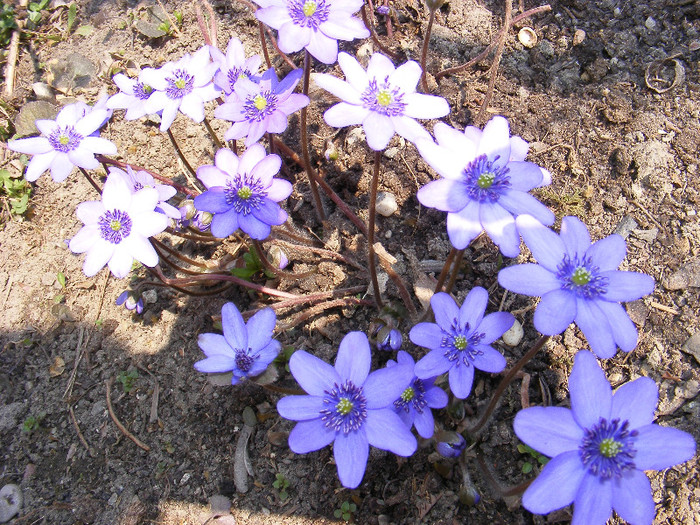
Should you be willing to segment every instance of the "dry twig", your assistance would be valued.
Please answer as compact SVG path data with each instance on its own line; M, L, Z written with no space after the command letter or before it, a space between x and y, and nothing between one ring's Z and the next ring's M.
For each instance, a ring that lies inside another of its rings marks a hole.
M148 452L150 451L150 447L142 442L127 429L119 420L113 410L111 399L111 386L115 378L111 378L106 381L106 399L108 411L111 418L117 427L122 433L136 444L140 448Z

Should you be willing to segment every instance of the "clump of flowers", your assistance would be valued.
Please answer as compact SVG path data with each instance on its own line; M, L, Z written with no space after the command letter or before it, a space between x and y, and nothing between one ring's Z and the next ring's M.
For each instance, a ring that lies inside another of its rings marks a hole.
M149 103L151 95L155 92L154 87L143 81L143 77L149 77L156 74L154 68L146 68L139 73L139 78L133 79L122 73L115 75L112 79L121 92L115 94L110 97L106 104L109 109L127 109L124 118L127 120L133 120L141 118L145 115L155 113L154 108Z
M621 236L613 234L592 244L586 226L577 217L564 217L559 235L542 225L533 217L522 215L516 221L524 241L539 264L523 264L511 266L500 271L498 277L499 284L508 290L525 295L542 297L534 314L534 326L544 335L560 334L574 321L586 337L594 353L602 358L613 357L618 346L627 352L635 348L637 343L637 329L619 302L636 300L651 293L654 288L654 279L646 274L617 270L626 254L626 245Z
M242 78L254 80L258 80L257 74L260 66L261 60L260 56L256 55L246 58L243 46L240 40L234 37L230 39L227 48L225 56L218 48L210 47L211 58L218 68L214 76L214 84L227 95L231 94L237 81Z
M152 175L143 170L135 171L128 165L125 170L114 167L109 167L109 172L110 176L122 178L133 191L137 191L144 188L154 188L158 193L158 202L155 211L162 213L170 218L177 219L181 219L181 214L178 209L166 202L168 200L176 195L177 191L173 186L157 183Z
M410 385L414 376L411 366L400 364L370 372L371 358L370 343L363 332L350 332L341 341L334 367L303 350L294 353L289 362L290 371L299 384L309 395L283 397L276 406L281 417L298 422L289 435L289 445L292 451L302 454L318 450L332 443L339 478L344 487L355 488L360 484L365 472L370 445L403 456L411 456L417 448L416 439L393 408L393 404Z
M199 334L198 345L207 357L203 360L197 361L194 365L198 371L209 373L225 373L232 372L232 378L231 383L235 385L246 378L251 378L261 375L280 352L281 347L280 343L271 337L276 323L275 311L270 308L264 308L251 317L246 324L239 311L233 303L226 303L221 310L223 335L212 333Z
M95 169L99 167L99 163L95 157L96 154L117 154L117 147L111 142L93 134L110 118L111 111L103 108L90 108L86 104L79 102L64 107L58 114L55 120L36 120L36 126L42 136L13 140L8 143L8 148L13 151L33 155L25 173L25 178L31 182L37 180L46 170L50 170L54 182L61 182L67 178L76 166L85 169Z
M502 117L498 116L491 119L482 130L470 126L462 133L443 123L437 123L434 128L437 144L430 140L419 141L416 145L422 156L443 178L428 184L418 191L417 198L423 205L447 212L447 232L453 246L457 249L465 249L484 229L506 257L516 257L520 252L520 240L515 221L516 216L525 213L535 217L543 224L550 225L554 223L554 214L528 192L532 189L549 183L549 173L533 163L524 161L528 147L527 143L518 137L510 137L508 122Z
M473 382L475 369L493 373L501 372L505 368L506 362L502 354L489 345L503 335L514 323L514 318L510 313L497 312L484 316L488 300L488 292L480 287L474 287L459 308L451 296L442 292L432 295L431 306L435 316L436 323L419 323L410 330L409 337L414 344L427 348L431 351L415 364L415 375L422 379L433 378L449 371L449 388L457 398L464 399L469 395Z
M650 483L643 471L665 469L688 460L695 454L696 444L692 436L683 431L652 424L658 399L658 389L651 379L642 377L621 386L614 393L594 355L587 351L579 351L576 356L569 382L571 409L560 407L530 407L519 412L514 421L514 429L518 437L531 448L552 458L523 495L523 506L535 514L545 514L574 503L573 524L604 525L614 510L622 519L635 524L652 524L655 512Z

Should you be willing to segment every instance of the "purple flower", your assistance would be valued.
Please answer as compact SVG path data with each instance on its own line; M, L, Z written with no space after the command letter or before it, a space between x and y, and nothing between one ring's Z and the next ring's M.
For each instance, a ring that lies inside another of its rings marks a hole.
M224 135L225 140L234 140L246 137L246 147L250 146L259 140L266 132L273 133L281 133L287 128L289 115L308 105L309 101L307 96L293 93L303 73L300 69L293 70L280 83L273 68L264 72L258 83L246 78L241 78L235 83L234 90L224 103L215 110L215 117L234 122Z
M414 377L411 383L393 403L395 410L409 429L414 426L420 436L427 439L432 437L434 430L434 421L431 409L437 409L444 408L448 402L448 396L442 389L434 385L435 378L421 379ZM397 361L389 360L387 366L405 365L414 368L415 362L411 356L405 351L399 351L397 355Z
M143 300L140 296L137 300L128 290L123 292L118 297L115 302L116 305L124 305L125 308L130 311L134 310L140 315L143 311L144 305Z
M225 55L215 47L210 47L210 52L212 60L219 68L214 77L214 82L217 87L223 90L226 95L231 94L237 81L241 78L245 78L257 80L256 74L261 63L261 59L259 55L254 55L247 59L240 39L234 38L230 38Z
M399 330L385 326L380 329L377 335L376 345L378 350L383 351L395 351L400 350L403 342L403 338Z
M488 292L480 287L475 287L469 293L460 308L450 295L442 292L433 295L430 302L437 323L419 323L410 330L409 337L414 344L430 349L429 353L416 364L415 373L418 378L424 379L438 376L449 371L449 384L451 390L457 398L464 399L469 395L473 382L475 368L492 373L499 373L505 368L506 362L504 357L490 345L511 327L515 319L510 313L497 312L484 316L488 300Z
M154 92L154 88L143 81L143 77L149 77L150 75L157 74L155 69L150 68L146 68L140 72L138 79L133 79L123 74L117 74L112 79L120 90L120 92L110 97L106 104L109 109L126 109L125 120L134 120L150 113L154 113L149 102L151 96Z
M228 149L221 149L216 153L214 166L209 165L200 167L197 171L198 177L208 189L194 200L195 209L215 214L210 224L212 235L221 238L227 237L240 228L253 239L262 240L269 236L272 225L281 225L287 220L287 214L277 203L291 195L292 185L287 181L274 178L281 166L281 158L275 154L267 155L262 145L255 144L244 152L240 158Z
M691 435L679 430L652 424L659 392L654 381L644 376L625 384L613 392L594 356L589 351L579 351L576 356L569 382L572 410L561 407L532 407L519 411L514 421L514 431L522 441L537 451L552 458L523 495L523 506L535 514L545 514L574 503L573 524L590 525L604 525L614 509L622 519L635 524L651 524L656 513L649 480L643 471L665 469L693 458L697 446Z
M347 80L343 81L329 74L316 74L313 79L321 87L342 100L324 113L324 119L330 126L339 127L362 124L370 148L376 151L385 149L393 135L397 133L413 143L423 138L429 141L430 135L415 119L432 119L442 117L449 113L449 106L444 98L415 92L422 73L419 63L411 60L396 68L389 58L379 53L373 53L366 72L357 60L347 53L339 53L338 58L339 64Z
M437 123L434 128L437 144L430 140L415 143L422 156L443 178L428 184L418 191L417 198L425 206L448 212L447 219L447 231L452 245L458 249L464 249L484 229L506 257L516 257L520 252L520 240L514 217L523 213L531 214L544 224L551 225L554 221L554 214L527 191L552 181L549 172L532 163L524 161L528 146L524 140L510 136L508 123L504 117L495 117L488 122L483 131L471 126L462 133L443 123Z
M134 192L144 188L154 188L158 193L158 202L155 211L162 213L170 218L177 219L181 219L181 214L179 210L166 202L166 201L174 196L177 192L175 188L169 185L156 183L154 177L147 172L142 170L135 173L130 166L126 166L126 171L116 167L109 167L109 175L122 178Z
M101 201L84 202L78 205L76 215L85 224L69 242L69 247L73 253L87 253L83 267L84 273L89 277L93 276L107 264L114 275L119 278L125 278L131 270L134 259L151 268L158 263L158 256L147 238L164 231L167 226L167 218L162 214L155 211L158 200L158 194L154 188L144 188L134 193L121 177L109 176L104 186Z
M442 432L436 436L437 443L436 444L436 449L439 454L446 458L456 458L460 456L465 449L467 444L465 438L459 433L451 431L447 432Z
M180 111L196 122L202 122L204 118L204 103L212 100L219 96L220 92L211 81L217 69L217 65L210 62L209 48L205 46L192 55L186 54L176 62L169 62L159 69L144 69L139 77L142 82L156 90L150 96L147 103L147 113L153 113L162 112L160 130L167 131Z
M49 168L54 182L63 182L76 166L86 169L95 169L100 166L94 154L117 154L117 148L111 141L93 135L109 118L111 111L98 108L92 108L81 102L65 106L58 114L55 120L36 120L36 126L42 136L15 140L8 142L8 148L17 152L33 155L24 177L31 182L37 178Z
M371 362L370 346L366 334L352 331L341 340L335 367L302 350L295 352L289 362L291 372L302 388L310 395L284 397L277 404L278 413L284 418L299 421L289 435L289 447L296 453L301 454L314 451L333 443L334 455L340 481L345 488L356 488L364 476L370 445L403 456L411 456L417 448L417 440L393 409L392 404L410 384L413 372L410 366L398 365L369 373Z
M371 35L362 21L351 16L363 7L363 0L253 0L262 8L256 11L256 16L259 20L278 31L278 46L285 53L292 53L304 48L317 59L326 64L334 64L338 56L338 39L348 41L367 38Z
M618 235L612 235L592 244L586 226L576 217L563 217L560 236L530 216L524 215L517 218L516 223L524 241L539 264L522 264L509 267L499 271L498 280L500 285L514 292L541 298L534 315L534 326L546 336L562 333L572 322L576 323L586 337L592 351L602 358L613 357L618 346L627 353L636 347L638 331L619 302L635 300L653 292L654 279L646 274L617 270L626 253L625 241Z
M222 373L233 372L232 384L236 384L248 377L256 377L263 373L279 353L282 345L271 337L276 323L276 317L273 309L267 308L260 310L245 323L239 311L233 303L226 303L222 309L222 321L223 335L211 333L200 334L198 338L198 346L206 354L206 358L193 364L198 371L208 373Z

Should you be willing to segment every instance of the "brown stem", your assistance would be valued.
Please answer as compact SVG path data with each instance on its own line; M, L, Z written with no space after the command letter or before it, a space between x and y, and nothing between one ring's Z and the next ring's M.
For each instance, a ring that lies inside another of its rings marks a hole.
M393 52L381 43L375 31L373 26L369 23L366 11L366 7L363 3L361 10L361 15L364 23L370 32L371 39L375 44L383 53L387 55L396 63L399 59L397 54Z
M130 432L126 428L119 420L113 410L111 400L111 385L113 384L114 378L113 377L106 381L106 401L109 414L115 424L122 433L131 440L139 447L147 452L150 451L150 447L142 442Z
M426 74L426 69L427 55L429 44L430 37L435 16L435 9L430 9L430 12L427 30L424 36L424 40L421 53L421 59L420 64L422 69L421 80L420 80L422 88L425 93L428 93L428 88Z
M356 286L354 287L339 289L300 296L295 299L289 299L280 301L269 306L276 310L295 307L302 304L311 303L336 297L341 297L347 295L356 294L364 292L367 286ZM244 318L247 313L253 313L258 310L251 310L243 312Z
M171 179L137 165L130 164L105 157L101 155L96 155L97 160L104 164L112 165L124 169L130 167L136 171L143 171L151 175L157 180L174 187L180 192L186 195L193 197L200 193L178 184L172 181Z
M528 363L550 338L548 335L542 335L526 354L512 367L501 381L482 416L475 425L467 429L467 433L473 435L477 433L489 420L499 402L502 395L513 380L518 372Z
M478 463L482 474L492 488L503 498L511 496L516 496L522 494L534 480L534 478L526 481L515 486L507 487L502 486L495 478L491 472L490 468L481 454L477 454L476 457Z
M198 242L219 242L219 239L212 236L199 235L190 233L180 232L171 228L167 228L166 232L170 234L181 238Z
M452 262L459 251L455 248L453 246L445 261L437 282L434 292L435 293L441 292L445 281L452 265Z
M446 293L451 293L454 286L459 275L459 272L465 251L464 249L458 251L453 264L453 268L451 277L446 288Z
M262 384L252 381L256 384L267 390L278 394L291 395L304 395L307 393L300 389L287 388L279 386L272 384Z
M374 166L370 192L368 233L367 237L368 247L368 264L374 292L374 296L377 307L381 309L383 306L377 275L376 268L374 244L375 229L376 211L376 202L379 174L379 170L381 159L381 151L375 151Z
M351 305L367 305L371 306L373 304L371 301L359 299L355 297L349 297L347 298L337 299L325 302L308 308L288 322L278 326L279 330L289 330L304 321L328 309L333 308Z
M324 249L308 246L296 244L276 238L275 242L284 244L291 247L295 250L302 252L307 252L327 257L333 259L341 261L361 271L366 271L365 267L354 260L339 253ZM289 232L281 231L276 232L286 235Z
M96 191L100 194L102 193L102 189L97 183L88 173L84 168L80 167L79 168L79 169L88 181Z
M318 177L314 169L311 164L308 147L307 122L308 105L301 109L301 110L300 124L302 155L305 169L307 174L315 208L318 217L321 222L325 221L326 217L323 208L316 181ZM308 97L310 80L311 56L307 49L305 50L304 63L303 94Z
M262 264L267 270L273 273L275 277L289 280L293 280L305 278L318 272L315 269L311 271L298 274L284 271L279 268L274 266L268 259L261 242L257 240L251 239L254 247Z
M176 152L186 168L192 175L196 177L196 172L189 163L180 148L170 128L168 128L167 133L173 145Z
M491 68L489 83L488 88L478 114L475 120L482 123L489 105L492 98L498 73L498 70L502 56L505 44L512 22L512 0L505 0L505 11L504 24L500 34L495 58Z
M208 269L207 265L198 261L196 261L182 254L178 251L168 246L155 238L151 237L151 241L153 241L156 245L159 248L180 260L185 263L194 266L204 269Z
M272 66L265 38L264 26L262 22L258 22L259 27L259 31L261 43L262 48L265 61L268 69L272 69Z
M219 139L216 133L213 129L208 119L205 117L203 121L204 124L207 130L215 144L218 149L224 148L222 143Z

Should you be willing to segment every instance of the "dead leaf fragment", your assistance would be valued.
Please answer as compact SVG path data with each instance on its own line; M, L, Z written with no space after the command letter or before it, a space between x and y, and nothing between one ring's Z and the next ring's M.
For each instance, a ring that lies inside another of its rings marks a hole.
M65 370L65 363L64 359L57 355L52 363L49 368L49 373L51 377L57 377L63 374Z

